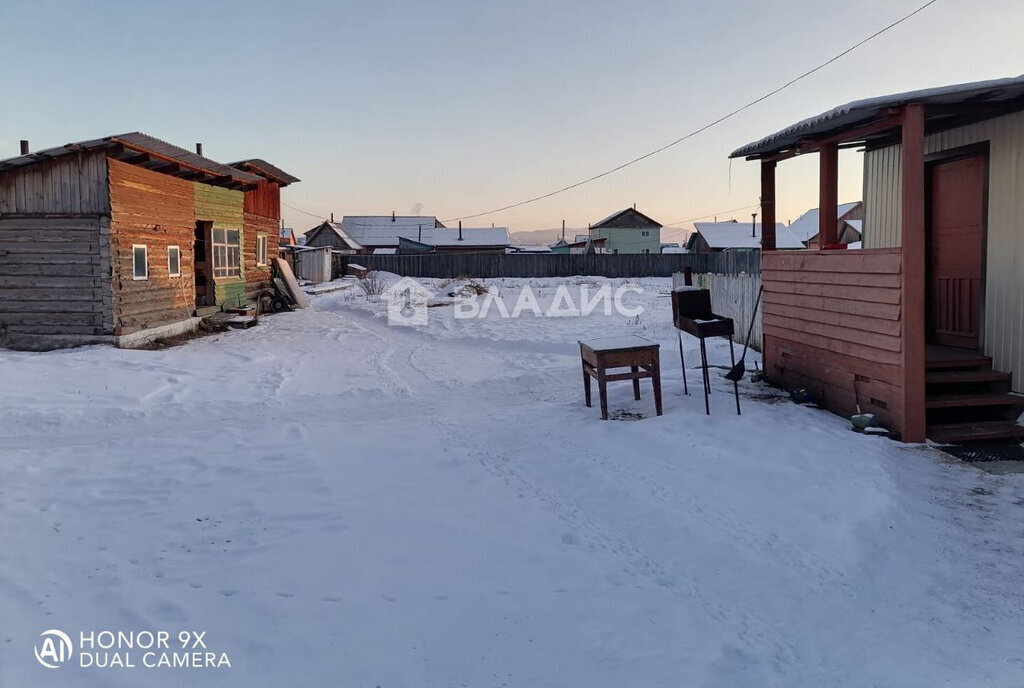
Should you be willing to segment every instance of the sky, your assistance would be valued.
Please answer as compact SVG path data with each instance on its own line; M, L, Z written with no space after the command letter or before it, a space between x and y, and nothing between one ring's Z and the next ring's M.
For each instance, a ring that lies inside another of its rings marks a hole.
M423 213L447 220L508 205L579 181L670 142L784 83L923 4L924 0L740 0L558 1L416 0L352 2L116 1L98 3L0 0L0 158L17 155L19 139L29 139L33 150L137 129L188 148L201 140L206 156L223 162L262 156L303 180L283 191L283 202L313 215L283 207L286 224L304 232L326 216ZM727 158L739 146L850 100L938 85L1017 75L1024 72L1024 4L1017 0L940 0L922 13L798 84L697 137L597 182L527 206L466 221L465 226L507 226L516 231L559 227L581 228L632 204L666 226L703 215L749 220L751 211L725 212L758 202L758 164ZM817 156L809 155L779 165L778 218L786 221L817 205ZM850 150L841 156L840 201L860 198L860 154ZM683 239L690 222L663 229L663 240Z

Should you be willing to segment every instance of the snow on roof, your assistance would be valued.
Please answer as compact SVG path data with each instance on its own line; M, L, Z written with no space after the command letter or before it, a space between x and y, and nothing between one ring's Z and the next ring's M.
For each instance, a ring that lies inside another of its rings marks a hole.
M377 248L373 250L373 255L392 255L396 253L397 249L395 248Z
M574 240L575 243L586 242L589 238L589 234L576 234Z
M819 212L818 208L814 208L805 212L797 219L787 226L791 233L800 241L805 242L817 235L819 230ZM837 207L837 213L836 217L838 218L854 209L860 203L860 201L842 204Z
M435 217L395 217L393 221L391 216L376 217L372 216L344 216L340 228L364 247L397 247L401 238L437 247L480 246L506 246L512 243L508 227L482 228L463 228L461 241L458 228L437 227L438 222Z
M279 237L284 238L291 239L293 235L293 229L288 227L280 227L279 230Z
M863 224L863 220L846 220L845 223L853 228L859 232L862 232Z
M364 247L362 243L353 238L349 232L344 229L342 225L334 222L326 221L320 226L325 226L332 230L333 232L353 250L358 250Z
M761 247L761 222L754 226L753 237L751 223L731 221L728 222L698 222L694 223L696 229L712 249L756 249ZM795 249L804 248L803 243L793 235L785 225L776 223L776 248L781 249Z
M846 245L848 250L857 250L862 249L863 243L860 241L856 242L852 242Z
M661 249L661 254L685 254L689 252L685 247L675 246L666 246Z
M890 109L913 103L950 105L970 101L980 105L1012 100L1024 94L1024 75L1015 77L966 83L906 92L854 101L801 121L766 137L737 149L729 156L733 158L776 153L794 146L802 139L822 135L870 120Z
M507 247L508 252L521 253L550 253L552 252L550 247L545 245L527 244L518 244Z

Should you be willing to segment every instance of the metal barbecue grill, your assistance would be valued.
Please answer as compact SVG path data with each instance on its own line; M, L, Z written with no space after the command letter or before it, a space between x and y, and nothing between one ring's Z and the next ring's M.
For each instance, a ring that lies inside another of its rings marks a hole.
M686 368L681 333L686 332L698 338L700 342L702 373L706 414L710 415L709 397L711 390L705 339L713 337L724 337L729 340L731 364L735 366L734 347L732 337L734 333L734 320L712 313L710 290L687 286L672 291L673 322L678 331L680 358L682 364L685 394L689 394L686 373ZM738 391L738 383L733 381L737 414L741 413Z

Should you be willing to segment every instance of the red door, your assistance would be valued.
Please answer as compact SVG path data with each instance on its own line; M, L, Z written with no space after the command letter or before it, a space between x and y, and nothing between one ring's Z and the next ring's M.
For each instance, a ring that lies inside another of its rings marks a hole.
M978 350L980 344L983 263L985 183L985 157L979 155L935 164L930 167L929 250L929 329L930 341L937 344Z

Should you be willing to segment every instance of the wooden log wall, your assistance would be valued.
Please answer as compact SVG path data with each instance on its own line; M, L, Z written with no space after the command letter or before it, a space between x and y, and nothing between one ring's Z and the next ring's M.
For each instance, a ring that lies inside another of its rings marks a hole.
M278 255L280 238L279 234L280 214L280 188L276 182L265 180L259 183L255 189L246 191L243 199L244 221L243 244L243 267L246 285L246 297L249 302L254 302L261 292L271 288L271 274L270 261ZM266 233L268 239L267 266L258 266L256 262L256 236L261 233Z
M0 175L0 215L15 214L66 214L109 215L106 156L102 151L64 156L52 161L38 163L22 170Z
M103 335L113 333L109 285L109 220L105 217L0 217L0 343L21 347L16 341L27 335Z
M903 344L901 291L902 277L902 257L899 249L851 251L765 252L762 262L765 369L770 381L789 389L804 388L827 409L847 417L855 413L858 402L863 412L876 414L882 424L900 434L904 426L901 412L903 375L901 353Z
M242 252L244 255L247 239L244 229L243 192L225 188L212 186L198 182L193 182L195 220L213 221L213 229L238 230L241 236ZM252 264L241 260L240 277L214 278L216 304L233 306L244 304L246 300L246 266ZM253 257L255 254L255 245L253 240Z
M191 316L195 308L194 271L194 250L195 213L193 207L193 186L191 182L110 159L109 172L111 215L111 251L113 267L113 294L115 334L121 335L178 321ZM133 280L133 244L145 244L148 248L149 279ZM168 246L179 246L181 253L181 277L170 277L168 269Z

